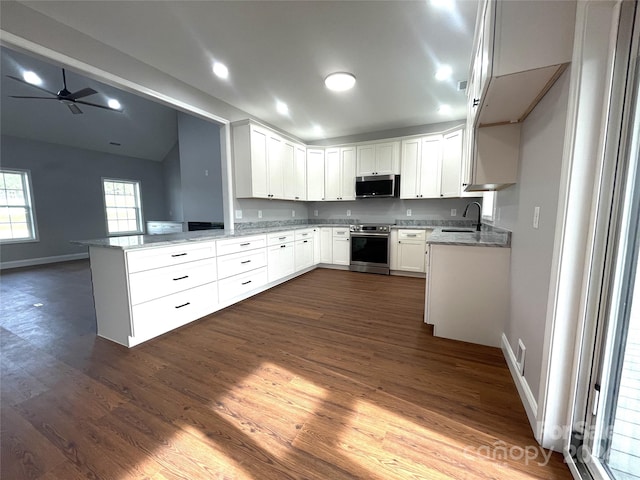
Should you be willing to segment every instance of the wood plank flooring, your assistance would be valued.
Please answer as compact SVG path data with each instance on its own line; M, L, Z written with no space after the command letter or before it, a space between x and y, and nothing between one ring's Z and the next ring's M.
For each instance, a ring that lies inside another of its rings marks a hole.
M500 350L436 338L422 321L424 280L319 269L131 350L96 337L88 262L82 261L4 272L0 280L2 371L1 385L0 472L2 479L154 479L163 480L186 479L571 479L561 456L541 450L535 441Z

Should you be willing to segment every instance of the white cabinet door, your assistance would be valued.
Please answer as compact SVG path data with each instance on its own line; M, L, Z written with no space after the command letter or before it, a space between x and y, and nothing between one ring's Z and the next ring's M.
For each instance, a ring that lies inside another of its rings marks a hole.
M324 156L324 149L307 149L307 201L322 201L325 197L325 184L324 179L325 175Z
M307 196L306 191L307 187L306 172L306 150L304 146L297 145L295 146L294 169L294 187L293 191L295 200L306 200Z
M423 138L422 143L421 162L419 182L420 196L426 198L438 198L440 194L441 152L441 147L442 135L431 135Z
M320 263L331 264L333 261L333 233L331 227L320 227Z
M355 200L355 187L356 165L356 152L355 147L344 147L340 149L341 177L341 191L340 198L343 200Z
M463 129L457 130L443 135L442 146L442 160L441 183L440 193L441 197L460 197L462 160L463 142Z
M296 194L296 158L295 145L291 142L285 140L282 143L281 156L282 160L283 180L283 187L284 191L283 198L289 200L295 200Z
M398 270L425 273L425 252L426 246L424 242L410 242L406 240L400 240L398 246Z
M313 238L301 240L296 241L295 246L295 271L299 271L306 268L311 267L314 263L314 249Z
M268 144L268 168L269 190L269 198L284 198L284 174L283 151L283 140L277 136L269 135L267 140Z
M263 198L267 198L269 194L268 180L267 145L268 134L266 130L256 126L251 126L250 133L250 138L251 188L253 197Z
M331 201L332 200L339 200L341 192L340 163L340 153L339 148L329 148L325 150L325 200Z
M320 228L314 228L313 231L313 262L315 266L321 262L321 249Z
M268 248L267 263L268 282L272 282L291 274L295 272L294 247L294 243L284 243L286 244L276 245Z
M375 175L391 174L395 174L399 173L398 166L399 150L400 142L391 142L387 143L375 144Z
M391 229L389 241L390 259L390 270L398 270L398 229Z
M375 145L362 145L357 147L357 176L369 176L374 174L376 166L375 159Z
M333 258L331 263L338 265L350 265L350 238L347 236L346 238L342 237L333 237Z
M420 193L419 188L422 138L405 139L402 143L402 159L400 179L401 183L400 193L400 197L404 199L409 199L420 198Z

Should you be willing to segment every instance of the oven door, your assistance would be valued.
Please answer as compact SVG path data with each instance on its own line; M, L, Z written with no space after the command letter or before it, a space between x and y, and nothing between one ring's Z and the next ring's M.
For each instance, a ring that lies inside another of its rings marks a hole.
M351 232L350 270L364 272L385 274L389 274L389 234L383 234L356 232Z

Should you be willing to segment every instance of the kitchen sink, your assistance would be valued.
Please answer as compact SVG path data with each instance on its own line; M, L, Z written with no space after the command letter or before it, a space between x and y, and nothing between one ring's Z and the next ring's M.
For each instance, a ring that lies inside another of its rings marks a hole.
M467 229L442 229L442 232L451 233L475 233L476 231L477 230Z

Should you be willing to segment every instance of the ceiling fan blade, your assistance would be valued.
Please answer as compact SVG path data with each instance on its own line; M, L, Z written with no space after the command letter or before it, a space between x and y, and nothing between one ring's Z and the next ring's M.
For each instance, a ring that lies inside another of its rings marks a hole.
M10 75L6 75L7 77L24 84L37 89L54 96L55 97L57 97L57 93L49 91L43 88L39 87L24 80L20 78Z
M101 105L93 103L80 100L76 100L76 103L87 105L104 109L120 113L124 112L123 111L122 109L115 109L108 106Z
M67 98L73 100L77 100L77 99L85 97L98 93L98 92L93 89L88 87L73 93L66 97Z
M84 113L82 111L77 105L73 104L67 104L68 107L73 114L80 114Z
M18 98L37 99L56 100L57 100L57 98L49 97L28 96L13 96L11 95L8 97L13 98Z

